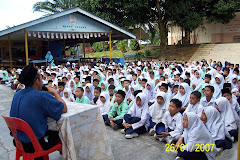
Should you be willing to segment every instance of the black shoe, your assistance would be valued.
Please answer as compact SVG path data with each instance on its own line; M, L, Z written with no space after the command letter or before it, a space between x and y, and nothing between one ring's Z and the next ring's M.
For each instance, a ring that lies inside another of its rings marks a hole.
M119 126L118 125L114 125L113 128L114 132L115 131L119 129Z

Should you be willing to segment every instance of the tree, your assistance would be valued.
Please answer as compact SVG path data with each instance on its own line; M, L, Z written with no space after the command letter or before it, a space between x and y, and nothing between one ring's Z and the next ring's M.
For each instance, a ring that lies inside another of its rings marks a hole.
M33 10L36 11L43 12L49 15L50 14L52 14L64 11L65 10L78 6L79 4L78 0L46 0L42 2L38 2L33 5Z
M106 20L123 27L127 28L131 26L133 27L138 24L145 24L151 22L155 22L158 24L158 28L160 37L160 54L164 57L166 52L166 48L168 31L168 23L172 22L187 30L191 31L198 27L198 26L202 24L204 17L209 22L214 22L227 23L235 17L235 12L239 5L238 0L119 0L121 1L110 0L53 0L54 3L52 3L48 0L44 2L39 2L34 5L35 11L47 11L53 13L61 11L72 7L78 5L82 8L87 10Z

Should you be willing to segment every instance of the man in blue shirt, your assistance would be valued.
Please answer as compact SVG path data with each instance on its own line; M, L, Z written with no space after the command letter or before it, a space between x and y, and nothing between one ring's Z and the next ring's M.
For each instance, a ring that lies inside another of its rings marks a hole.
M44 150L51 148L59 142L61 142L57 131L52 131L48 130L47 121L48 117L55 119L57 122L60 118L62 113L67 112L67 107L65 103L57 91L47 85L48 92L42 90L42 77L35 68L31 65L25 67L18 79L20 83L24 84L26 87L25 89L18 92L14 95L10 112L10 116L19 118L25 121L30 125L38 140L40 144ZM26 134L20 131L18 133L18 138L22 143L25 151L29 153L33 153L34 149L32 144L30 140ZM39 158L42 159L42 157Z

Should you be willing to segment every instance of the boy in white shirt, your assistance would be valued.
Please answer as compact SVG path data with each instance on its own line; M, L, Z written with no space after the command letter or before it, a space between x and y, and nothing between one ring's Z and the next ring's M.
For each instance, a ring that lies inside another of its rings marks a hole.
M169 144L170 144L174 141L177 141L180 137L183 131L182 120L182 116L180 112L182 106L182 102L180 100L176 99L172 99L170 102L168 110L164 115L162 121L162 122L165 126L165 132L161 132L158 136L157 133L153 136L157 139L158 137L160 141L165 141ZM158 129L158 125L156 125L156 132Z

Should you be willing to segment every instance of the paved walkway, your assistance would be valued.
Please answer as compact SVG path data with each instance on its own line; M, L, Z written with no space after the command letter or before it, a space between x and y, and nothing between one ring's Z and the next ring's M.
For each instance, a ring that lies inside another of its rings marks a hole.
M137 138L129 140L125 139L123 135L119 131L115 132L111 128L107 127L108 136L109 136L113 153L115 160L130 160L134 159L149 160L162 160L160 159L169 160L174 160L177 153L165 152L166 146L165 148L165 143L154 140L154 138L149 136L148 134L144 134ZM2 117L0 117L0 160L15 160L15 148L12 144L12 138L9 134L9 131ZM0 112L1 116L4 115L8 117L12 99L14 92L8 87L3 86L5 85L0 85ZM232 150L227 150L223 151L221 155L216 158L218 160L237 160L237 143L234 143ZM55 152L50 155L50 160L61 160L61 157L58 152Z

